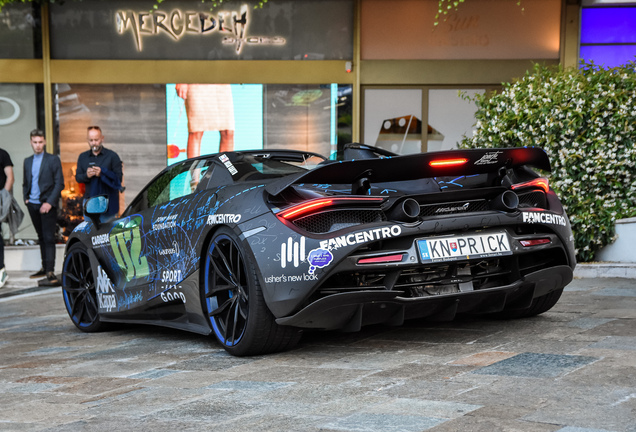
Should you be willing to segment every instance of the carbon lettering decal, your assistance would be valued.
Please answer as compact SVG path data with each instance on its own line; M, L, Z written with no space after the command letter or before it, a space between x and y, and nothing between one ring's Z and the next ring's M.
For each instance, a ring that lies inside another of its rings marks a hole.
M215 214L213 215L209 215L207 219L207 225L211 225L231 223L239 223L241 219L241 214Z
M523 222L532 224L534 223L551 224L563 226L566 226L566 217L546 212L523 212Z
M401 228L398 224L393 226L374 229L372 230L354 233L327 240L321 241L320 245L322 249L330 250L336 250L341 247L346 246L352 246L363 243L399 236L401 233Z

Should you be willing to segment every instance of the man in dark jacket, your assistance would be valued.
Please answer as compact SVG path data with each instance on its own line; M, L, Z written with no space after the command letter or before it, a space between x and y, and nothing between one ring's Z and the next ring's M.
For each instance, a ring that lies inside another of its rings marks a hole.
M2 187L10 193L14 182L13 164L9 155L4 149L0 149L0 187ZM1 265L0 274L0 288L4 286L8 277L4 263L4 243L1 228L0 230L0 267Z
M122 182L123 174L122 163L116 152L103 147L103 136L100 126L89 126L87 132L87 138L89 146L89 150L80 154L78 159L76 173L76 179L78 183L84 183L86 186L84 197L86 199L98 195L107 195L109 199L108 211L99 218L102 222L118 214L119 210L119 192L123 191Z
M23 196L33 224L38 236L40 247L42 263L42 269L30 276L34 278L46 277L46 280L40 282L39 285L58 286L60 283L54 272L56 248L55 236L57 228L57 210L60 197L64 184L61 162L58 156L49 154L45 151L46 143L43 131L36 129L30 133L30 139L34 154L24 160Z

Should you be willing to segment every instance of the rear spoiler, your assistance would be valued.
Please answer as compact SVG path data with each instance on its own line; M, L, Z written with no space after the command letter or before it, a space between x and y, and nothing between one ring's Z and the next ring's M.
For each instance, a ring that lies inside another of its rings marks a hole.
M414 180L424 178L458 175L470 175L486 173L497 173L502 168L508 169L525 165L551 172L549 158L542 149L533 147L516 148L452 150L391 157L365 159L345 161L335 161L308 171L285 177L270 184L266 189L268 193L275 196L292 185L300 183L318 184L352 184L362 178L367 178L371 183ZM438 166L434 167L429 163L452 159L466 159L461 165Z

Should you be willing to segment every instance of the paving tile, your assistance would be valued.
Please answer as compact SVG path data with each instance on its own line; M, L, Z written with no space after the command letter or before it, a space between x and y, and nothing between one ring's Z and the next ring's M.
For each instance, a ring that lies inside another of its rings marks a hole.
M600 341L589 346L591 348L605 349L620 350L628 350L632 351L636 350L636 337L626 336L609 336L604 338Z
M634 389L624 389L620 392L615 389L603 389L599 392L600 400L591 400L588 396L589 391L580 387L579 391L572 391L567 397L560 400L558 404L547 404L541 407L531 414L524 416L524 420L543 423L557 424L590 429L597 429L620 432L627 431L634 427L634 414L636 410L636 399L625 393ZM608 397L615 400L611 403L607 403Z
M533 377L539 378L560 376L598 360L598 358L585 356L562 355L533 353L523 353L515 356L476 370L472 372L478 374L516 376Z
M386 414L407 415L415 413L419 415L431 418L448 419L458 418L482 407L478 405L449 401L425 400L398 398L382 404L375 405L364 410L366 412L377 414Z
M486 366L514 356L519 353L511 352L492 351L490 352L485 352L479 353L466 357L461 358L450 363L450 364L461 365L482 366Z
M199 356L194 358L178 362L167 367L169 368L181 370L200 371L214 371L221 370L256 361L259 357L241 358L233 357L226 353L218 352Z
M595 328L608 322L613 321L613 319L607 318L585 317L569 322L566 326L574 327L587 330Z
M384 336L389 337L393 340L397 340L423 343L464 344L473 342L491 334L485 331L469 329L441 328L411 328L406 327L402 328L398 328L389 333L382 334L377 338L381 338Z
M215 391L219 390L234 391L239 391L249 393L259 393L268 392L295 384L292 382L266 382L244 381L223 381L207 387L207 389Z
M283 353L245 358L231 357L209 338L168 329L145 326L123 326L114 331L92 334L78 332L70 322L58 294L0 302L0 430L75 432L79 430L199 431L213 426L214 432L258 431L331 432L355 430L450 431L589 432L636 432L636 366L633 355L636 345L636 297L608 295L612 289L624 294L634 287L623 280L581 280L576 281L552 310L537 317L515 320L463 317L447 324L412 320L403 327L371 326L358 333L308 332L297 349Z
M597 388L600 386L616 386L617 389L623 387L636 389L636 363L633 357L624 355L625 351L614 351L619 354L616 357L604 356L603 359L571 373L562 378L566 382L576 383L578 385L585 385L591 388ZM598 349L593 354L599 354Z
M522 408L512 405L491 405L489 406L485 406L467 414L467 415L475 417L495 418L502 419L511 419L509 420L519 419L533 411L527 408Z
M602 325L588 331L589 334L597 335L602 336L634 336L635 332L634 320L630 319L615 319Z
M368 414L355 414L347 417L324 423L321 427L334 430L343 431L368 432L418 432L429 429L446 421L446 419L442 419L408 415L374 414Z
M576 427L568 426L557 430L556 432L614 432L604 429L595 429Z
M155 370L151 370L139 373L134 374L127 377L133 379L154 379L161 378L180 372L176 370L156 369Z
M460 431L479 432L491 432L495 431L518 432L554 432L561 426L545 424L519 419L513 419L490 417L475 417L469 415L452 420L430 429L431 432L456 432Z

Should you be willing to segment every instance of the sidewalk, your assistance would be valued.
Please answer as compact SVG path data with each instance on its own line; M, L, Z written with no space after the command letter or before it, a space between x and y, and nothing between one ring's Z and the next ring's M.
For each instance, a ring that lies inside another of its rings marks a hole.
M38 286L38 279L30 279L29 275L34 273L34 271L7 271L9 277L4 287L0 288L0 298L14 296L52 288L53 287ZM58 278L62 276L59 273ZM59 287L55 287L53 288L59 289Z

